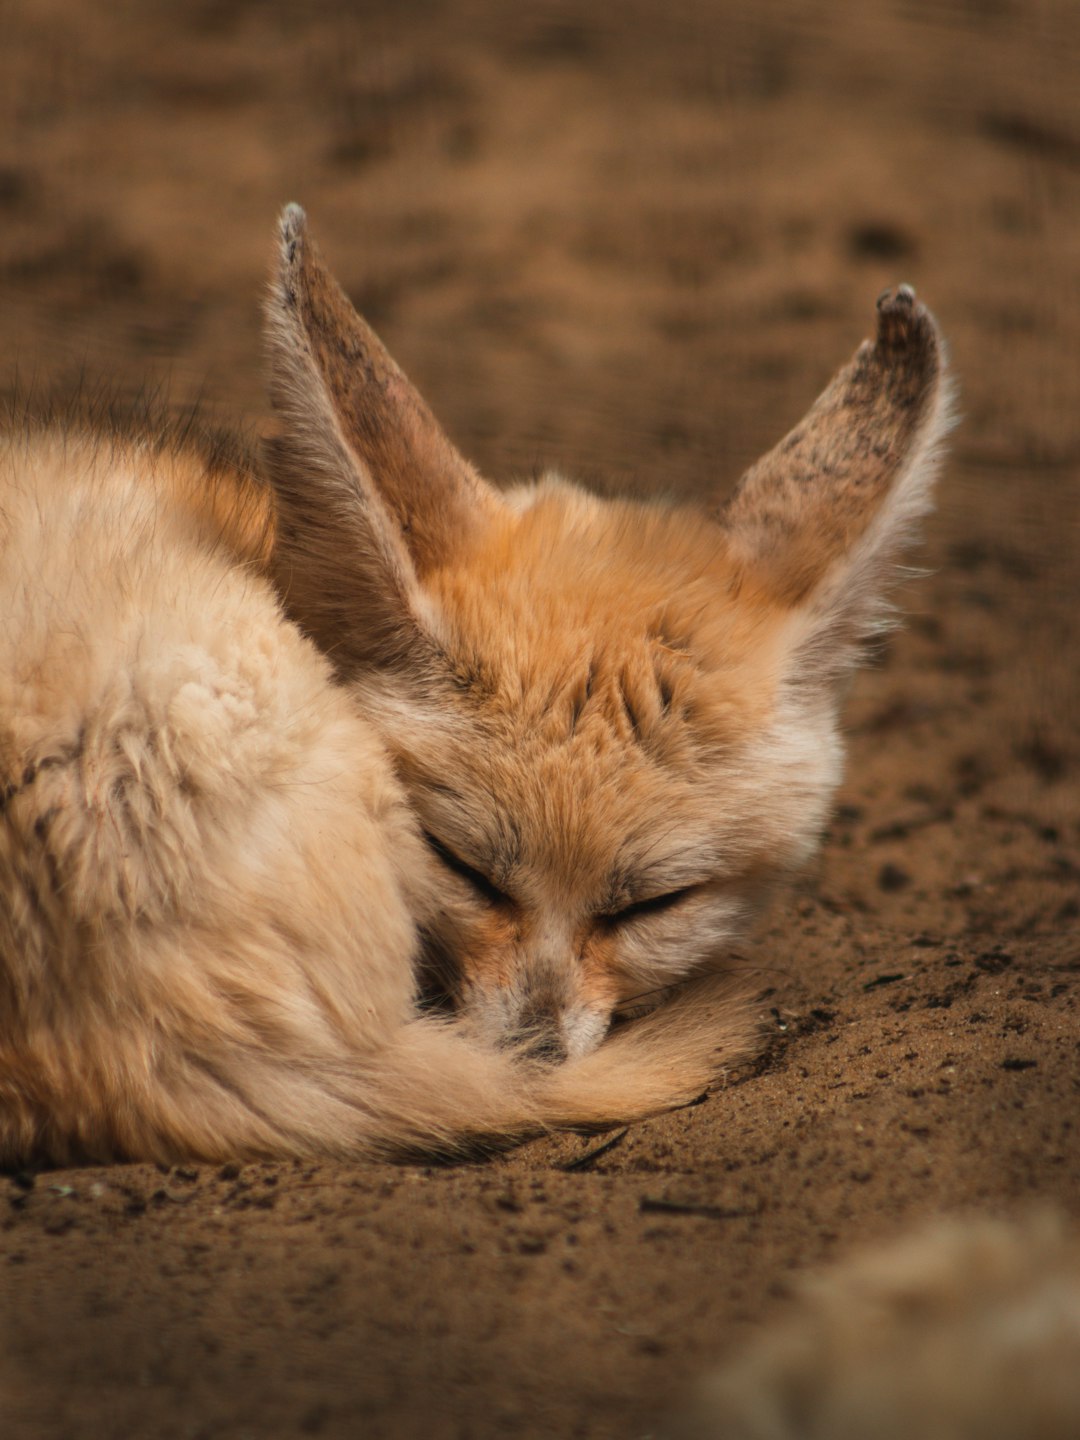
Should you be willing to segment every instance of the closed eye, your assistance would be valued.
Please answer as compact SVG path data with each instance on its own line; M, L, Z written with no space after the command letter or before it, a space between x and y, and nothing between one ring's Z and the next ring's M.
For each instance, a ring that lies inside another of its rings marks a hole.
M429 832L423 831L424 837L429 846L447 868L469 883L480 896L492 905L505 905L509 903L509 897L502 891L482 872L470 865L453 852L447 845Z
M600 917L604 923L612 927L665 912L674 908L691 895L699 887L695 886L688 886L638 901L615 912L605 914Z

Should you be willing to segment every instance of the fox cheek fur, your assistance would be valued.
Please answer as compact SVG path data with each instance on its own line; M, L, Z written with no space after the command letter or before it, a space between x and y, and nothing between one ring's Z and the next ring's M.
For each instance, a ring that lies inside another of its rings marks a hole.
M758 1045L750 990L726 954L771 885L813 852L840 769L837 708L866 637L880 627L893 566L928 498L949 411L935 322L905 286L879 300L876 330L787 437L748 472L728 500L696 508L601 500L555 477L503 494L476 475L321 263L299 208L286 208L267 314L276 431L261 462L165 436L27 427L0 440L0 1161L382 1153L520 1138L552 1125L606 1126L690 1100Z

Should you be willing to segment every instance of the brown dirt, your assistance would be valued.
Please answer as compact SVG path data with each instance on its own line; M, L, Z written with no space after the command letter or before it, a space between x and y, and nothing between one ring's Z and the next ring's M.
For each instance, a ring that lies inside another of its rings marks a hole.
M718 492L787 427L868 329L877 291L910 278L937 312L952 347L964 414L924 555L932 574L908 592L909 624L852 693L850 775L817 873L778 907L761 941L774 1034L764 1062L700 1106L639 1126L589 1163L596 1142L564 1137L479 1167L292 1166L84 1170L0 1179L0 1411L4 1436L642 1436L698 1370L783 1308L792 1273L939 1209L1007 1210L1038 1196L1080 1216L1078 1126L1080 779L1076 645L1080 471L1080 9L1069 0L873 0L851 7L814 0L626 0L617 7L472 1L383 4L7 0L0 15L0 383L72 388L82 371L124 390L165 382L177 404L201 394L227 414L262 415L257 304L276 210L288 198L306 204L328 257L467 451L497 478L553 463L608 488Z

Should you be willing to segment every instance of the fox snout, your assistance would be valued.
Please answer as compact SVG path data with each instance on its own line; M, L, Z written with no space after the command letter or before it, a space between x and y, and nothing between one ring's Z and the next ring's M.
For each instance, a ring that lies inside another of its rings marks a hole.
M569 1057L569 1042L563 1021L565 1002L556 986L540 985L528 994L519 1011L516 1024L507 1031L504 1043L507 1047L520 1051L523 1057L551 1064L561 1063Z
M524 1058L555 1064L584 1055L599 1045L610 1024L610 1006L597 999L590 1004L582 994L578 978L565 967L543 962L525 967L516 1017L511 1020L503 1043L520 1052Z
M597 1047L606 1035L611 1021L612 999L587 995L578 958L568 951L560 956L524 951L515 955L510 979L482 975L471 977L462 988L458 1007L467 1026L478 1029L488 1045L515 1052L523 1059L554 1065L585 1055Z

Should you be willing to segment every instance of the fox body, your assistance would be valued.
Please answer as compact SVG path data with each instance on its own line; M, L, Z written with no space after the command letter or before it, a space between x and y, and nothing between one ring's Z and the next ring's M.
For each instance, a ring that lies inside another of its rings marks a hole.
M840 770L837 704L913 521L924 509L947 409L934 321L905 287L879 301L878 329L793 432L710 511L597 498L555 477L500 493L465 462L323 266L297 207L286 209L268 312L275 433L258 462L231 448L47 426L13 430L0 455L0 1160L348 1153L520 1136L552 1124L602 1125L688 1100L755 1043L752 1013L724 961L769 888L814 850Z

